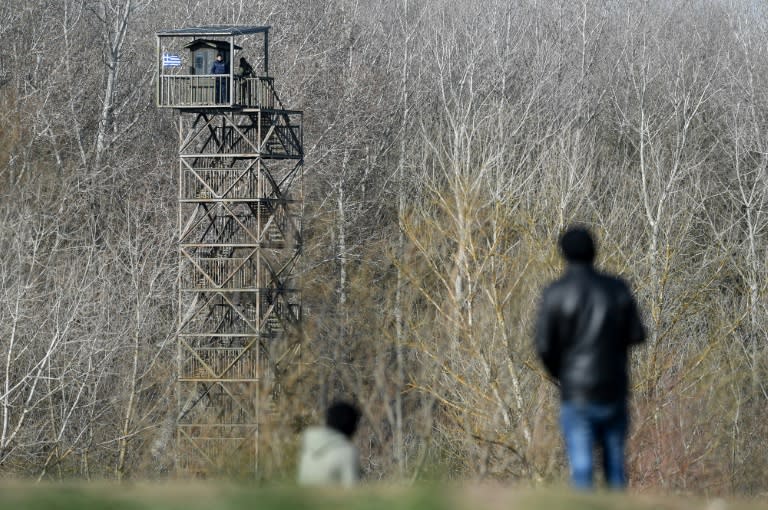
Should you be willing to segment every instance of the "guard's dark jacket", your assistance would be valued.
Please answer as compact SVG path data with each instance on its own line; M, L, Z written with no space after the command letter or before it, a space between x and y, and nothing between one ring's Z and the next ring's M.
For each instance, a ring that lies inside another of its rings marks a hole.
M224 61L215 60L212 64L210 74L228 74L229 72L228 64Z
M628 391L628 351L630 346L644 341L645 333L634 300L626 283L622 280L599 272L588 264L569 264L564 275L552 283L544 290L536 324L535 338L536 350L549 373L560 382L561 399L565 401L612 402L626 398Z

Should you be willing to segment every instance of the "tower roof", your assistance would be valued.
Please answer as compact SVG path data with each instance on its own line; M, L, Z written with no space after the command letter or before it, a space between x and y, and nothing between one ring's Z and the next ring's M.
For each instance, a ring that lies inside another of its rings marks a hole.
M220 41L205 39L196 39L184 47L194 51L203 47L222 50L222 49L229 50L229 43L224 41ZM235 50L242 50L242 47L237 45L233 45Z
M191 27L158 31L157 36L190 36L194 37L213 36L237 36L268 32L271 27L267 26L233 25L209 25L211 26Z

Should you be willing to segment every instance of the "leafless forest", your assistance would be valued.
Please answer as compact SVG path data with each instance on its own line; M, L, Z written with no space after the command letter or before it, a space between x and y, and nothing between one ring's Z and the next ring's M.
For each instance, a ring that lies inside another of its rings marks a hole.
M277 367L280 395L265 433L261 474L266 480L293 476L297 430L320 419L319 410L333 396L355 397L363 405L364 419L358 439L368 480L490 479L527 484L564 480L566 469L557 426L557 395L531 350L532 317L540 287L562 269L554 241L566 223L589 223L600 238L600 265L625 276L636 290L650 336L633 358L633 421L628 458L633 488L749 495L768 491L768 130L768 7L754 0L299 0L1 0L0 16L0 477L147 479L172 476L175 362L177 144L173 112L154 107L155 31L217 23L272 25L270 67L285 105L305 111L305 250L301 273L305 319L300 362Z

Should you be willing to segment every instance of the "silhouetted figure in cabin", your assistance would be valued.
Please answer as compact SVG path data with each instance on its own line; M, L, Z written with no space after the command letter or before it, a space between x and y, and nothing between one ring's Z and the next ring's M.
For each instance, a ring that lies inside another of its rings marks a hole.
M215 77L215 100L216 104L229 103L229 77L227 76ZM224 54L218 53L212 65L210 73L214 75L229 75L229 69L228 65L224 59Z
M245 57L240 57L239 62L238 72L237 76L240 78L247 78L254 77L255 73L254 69L251 64L247 61Z
M633 296L624 280L597 271L593 266L595 251L594 240L587 229L570 228L560 239L561 252L567 263L564 275L544 289L539 309L535 334L536 351L550 375L559 382L561 398L560 422L571 471L571 483L577 489L591 489L593 482L593 448L596 444L602 449L605 478L610 488L623 489L626 485L624 450L628 426L627 398L629 394L628 353L631 346L644 342L645 333Z
M335 402L326 410L326 425L309 427L302 434L298 474L298 482L302 485L340 485L348 487L352 486L359 482L360 476L359 453L357 448L351 440L357 429L360 417L360 411L355 406L346 402Z
M247 78L255 78L255 71L251 64L247 61L245 57L240 57L238 69L236 76L240 81L240 90L241 102L250 106L252 94L251 89L252 86Z

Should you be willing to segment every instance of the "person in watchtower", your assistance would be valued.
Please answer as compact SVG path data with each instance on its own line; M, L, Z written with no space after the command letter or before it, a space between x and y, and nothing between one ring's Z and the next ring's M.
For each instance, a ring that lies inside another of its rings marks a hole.
M245 57L240 57L239 62L238 72L237 76L242 79L243 78L249 78L254 76L254 70L251 64L247 61Z
M236 77L240 82L240 98L242 103L249 105L251 104L251 86L248 79L255 76L255 72L251 64L244 57L240 57L238 70Z
M215 101L217 104L229 102L229 81L228 77L215 77ZM229 68L222 53L219 53L216 58L211 67L210 73L214 75L229 75Z

